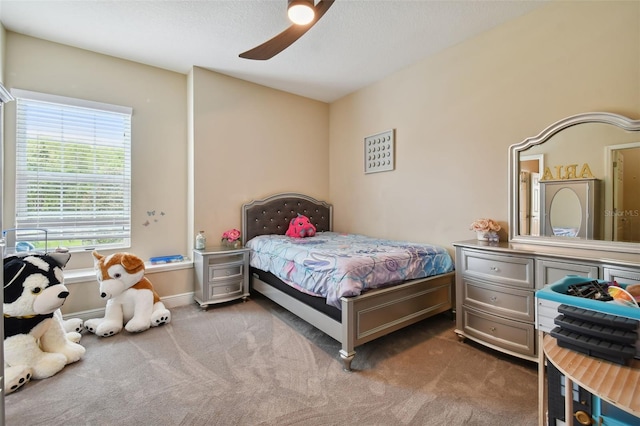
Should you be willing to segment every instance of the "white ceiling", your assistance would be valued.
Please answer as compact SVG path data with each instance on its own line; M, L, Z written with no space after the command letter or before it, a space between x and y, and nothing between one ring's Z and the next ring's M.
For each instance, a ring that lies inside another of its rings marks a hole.
M0 20L7 30L150 65L186 74L194 65L224 74L325 102L330 102L368 85L424 58L530 11L544 4L545 0L522 1L466 0L437 1L433 0L337 0L320 21L288 49L268 61L255 61L238 58L239 54L262 43L289 26L286 16L287 0L182 0L178 1L156 0L151 1L133 0L0 0Z

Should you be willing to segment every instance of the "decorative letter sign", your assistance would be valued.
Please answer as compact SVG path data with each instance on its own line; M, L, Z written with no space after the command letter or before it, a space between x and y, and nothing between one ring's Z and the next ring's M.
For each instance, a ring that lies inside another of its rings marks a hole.
M586 179L593 178L592 173L588 164L584 163L579 173L577 173L578 164L572 164L564 166L562 165L554 166L555 176L551 171L550 167L545 167L545 169L541 180L545 181L550 180L557 180L580 179Z

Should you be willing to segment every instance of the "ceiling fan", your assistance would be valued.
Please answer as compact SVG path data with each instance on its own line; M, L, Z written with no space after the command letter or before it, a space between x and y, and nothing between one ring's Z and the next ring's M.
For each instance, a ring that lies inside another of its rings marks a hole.
M262 44L239 55L242 58L256 60L266 60L271 58L281 52L292 44L310 29L324 15L334 2L334 0L321 0L314 6L314 0L288 0L288 16L294 23L284 31ZM301 14L304 18L298 18Z

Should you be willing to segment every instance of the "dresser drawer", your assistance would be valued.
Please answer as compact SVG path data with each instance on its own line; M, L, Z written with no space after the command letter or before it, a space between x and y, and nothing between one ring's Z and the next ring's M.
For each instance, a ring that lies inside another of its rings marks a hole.
M562 279L568 275L578 275L596 279L599 277L599 267L588 263L581 263L561 262L544 259L538 259L537 264L536 278L537 284L537 288L540 289L547 285L552 284Z
M536 352L535 339L536 334L534 325L530 323L525 323L494 316L464 306L462 314L463 316L463 331L469 335L488 343L511 351L517 353L529 356L535 356Z
M626 269L622 268L612 267L605 266L603 276L605 281L615 281L621 284L640 284L640 269Z
M236 277L242 277L244 270L244 262L237 262L233 264L229 264L209 266L208 270L209 272L209 282Z
M533 289L535 284L534 281L534 260L531 258L515 256L509 256L494 254L489 254L485 252L478 252L471 250L462 250L462 273L466 275L480 278L513 286Z
M464 279L463 296L464 296L463 303L468 306L516 320L527 321L533 322L535 318L535 295L533 291L510 288L467 279Z

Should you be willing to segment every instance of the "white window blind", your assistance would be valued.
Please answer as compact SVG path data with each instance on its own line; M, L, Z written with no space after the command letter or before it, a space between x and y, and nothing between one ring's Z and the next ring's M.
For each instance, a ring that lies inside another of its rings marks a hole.
M84 249L96 247L120 247L130 245L131 203L131 109L123 107L14 89L12 93L17 100L16 147L16 240L32 242L44 239L41 233L28 232L32 229L45 229L48 243L62 245L71 249Z

